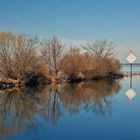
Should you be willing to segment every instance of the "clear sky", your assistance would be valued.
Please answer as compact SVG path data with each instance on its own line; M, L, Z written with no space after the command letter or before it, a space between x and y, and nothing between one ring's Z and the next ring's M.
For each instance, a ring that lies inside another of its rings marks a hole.
M134 49L137 56L140 62L140 0L0 0L0 31L8 31L18 33L35 34L43 38L48 37L56 35L60 37L67 43L71 42L77 44L83 43L88 41L92 41L106 39L114 41L116 45L116 49L118 53L118 57L123 61L125 61L125 58L131 48Z

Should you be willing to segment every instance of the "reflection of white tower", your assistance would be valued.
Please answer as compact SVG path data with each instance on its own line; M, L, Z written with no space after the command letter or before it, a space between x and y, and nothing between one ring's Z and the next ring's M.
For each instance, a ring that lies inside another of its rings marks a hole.
M126 95L130 101L131 100L136 96L136 94L134 90L130 88L126 93Z

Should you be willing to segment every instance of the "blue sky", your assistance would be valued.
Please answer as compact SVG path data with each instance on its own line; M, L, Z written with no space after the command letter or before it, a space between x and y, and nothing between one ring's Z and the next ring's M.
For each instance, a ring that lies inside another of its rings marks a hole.
M131 48L135 51L138 58L140 58L140 0L0 0L0 31L8 31L16 33L20 33L33 34L40 36L42 38L50 37L51 36L56 35L60 37L67 43L71 42L74 44L78 44L86 42L91 42L97 40L107 39L115 42L116 46L116 50L118 53L118 57L123 61L125 61L125 58Z

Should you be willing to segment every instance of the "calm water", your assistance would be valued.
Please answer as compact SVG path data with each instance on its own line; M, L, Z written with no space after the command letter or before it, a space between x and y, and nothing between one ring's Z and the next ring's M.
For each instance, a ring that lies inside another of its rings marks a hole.
M128 78L118 81L110 82L106 81L94 82L83 83L70 85L59 85L56 87L45 86L39 87L35 89L18 89L3 91L0 92L0 139L9 140L21 140L25 139L27 140L31 139L38 140L39 138L49 140L88 140L92 139L97 140L140 140L140 87L139 85L140 81L140 77L133 77L132 83L133 93L127 94L126 93L130 87L130 79Z
M133 73L135 73L140 74L140 65L133 65ZM125 65L122 67L122 71L125 72L130 72L130 66L129 65Z

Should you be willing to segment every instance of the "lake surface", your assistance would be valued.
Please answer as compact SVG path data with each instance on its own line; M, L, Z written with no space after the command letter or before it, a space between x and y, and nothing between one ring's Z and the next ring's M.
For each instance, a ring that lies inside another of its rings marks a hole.
M37 88L31 89L18 89L2 91L0 93L0 139L7 140L28 140L32 139L36 140L40 139L53 140L96 140L140 140L140 77L133 77L132 81L132 85L133 92L127 92L130 87L130 78L125 78L118 81L110 82L105 80L96 82L90 82L70 85L66 84L55 86L41 86Z
M133 64L132 69L133 69L133 73L140 74L140 65L137 65ZM123 65L122 67L122 71L126 73L130 73L130 65Z

